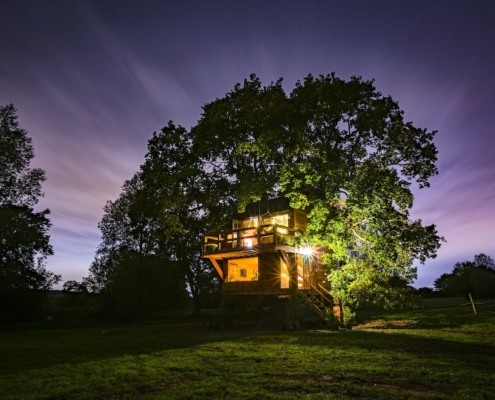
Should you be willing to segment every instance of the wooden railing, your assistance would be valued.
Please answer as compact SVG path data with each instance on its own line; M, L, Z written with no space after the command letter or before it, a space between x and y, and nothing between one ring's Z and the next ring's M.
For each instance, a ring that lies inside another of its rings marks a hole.
M318 286L321 291L331 298L332 297L329 291L323 286L319 283L318 282Z
M333 306L333 301L329 292L318 282L319 289L312 284L305 278L302 275L298 274L298 277L302 279L305 284L306 288L301 290L306 294L306 301L310 306L323 320L328 321L328 316L326 313L326 309L331 309Z
M222 232L217 236L208 235L204 237L203 246L203 252L208 253L230 249L245 248L266 244L280 244L285 243L285 238L293 236L288 227L280 225L274 225L269 224L256 227L243 228L227 232Z

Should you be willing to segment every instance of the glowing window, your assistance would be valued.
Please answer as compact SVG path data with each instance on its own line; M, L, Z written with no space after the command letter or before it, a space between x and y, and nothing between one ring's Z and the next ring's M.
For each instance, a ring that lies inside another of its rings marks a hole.
M250 258L246 258L230 260L228 262L228 274L226 279L228 282L247 281L258 281L258 257L252 257Z
M283 214L277 216L271 217L267 217L263 218L262 223L264 225L275 225L275 224L283 226L288 226L288 214Z
M289 272L286 264L281 260L281 288L289 288L290 277L289 276Z

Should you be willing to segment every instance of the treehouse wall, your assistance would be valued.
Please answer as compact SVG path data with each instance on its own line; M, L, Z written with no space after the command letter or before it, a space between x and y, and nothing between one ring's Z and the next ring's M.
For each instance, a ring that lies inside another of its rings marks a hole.
M231 294L269 294L284 295L289 294L291 288L309 289L311 285L317 288L321 285L329 289L326 281L327 273L322 264L321 255L324 249L313 246L314 253L302 255L287 239L305 231L308 224L307 212L291 209L287 199L280 197L251 204L247 206L244 212L234 216L233 220L215 235L209 235L204 238L203 256L210 258L224 280L224 289Z
M240 258L228 259L223 260L221 264L223 273L226 278L224 284L224 290L230 294L270 294L285 295L289 294L291 288L297 287L300 289L309 289L311 284L319 289L319 285L330 290L329 284L326 280L327 276L326 268L321 263L321 251L307 257L300 254L292 253L286 254L291 264L286 267L286 264L277 252L260 252L257 256ZM254 268L253 258L257 261L255 274L250 268ZM246 270L242 276L240 272L243 269ZM297 266L297 270L293 267Z
M283 295L289 293L289 288L281 288L281 260L279 254L271 251L270 253L262 253L258 254L258 270L257 279L240 281L232 280L233 275L233 269L232 265L238 261L240 266L243 258L226 260L222 261L222 270L227 278L224 284L224 290L230 294L272 294Z
M308 218L306 213L302 211L298 210L294 210L291 212L293 216L292 219L292 224L291 228L293 228L297 230L305 231L307 228L308 222Z
M309 289L310 285L317 287L322 286L329 291L330 285L327 281L327 274L328 276L327 268L322 263L322 255L325 251L321 246L314 246L314 253L310 255L304 255L297 253L291 253L287 254L292 267L291 282L297 282L298 289ZM293 271L294 266L297 266L297 271Z

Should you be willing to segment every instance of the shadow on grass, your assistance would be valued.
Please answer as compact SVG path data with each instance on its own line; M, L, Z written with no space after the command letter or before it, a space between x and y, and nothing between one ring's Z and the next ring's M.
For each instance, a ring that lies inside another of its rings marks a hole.
M72 365L122 357L128 355L158 354L177 349L191 349L195 346L220 342L242 345L249 342L254 346L285 343L289 348L291 342L301 346L320 346L326 350L351 350L369 354L380 352L402 356L412 355L427 360L446 360L454 365L461 363L474 370L495 370L495 350L493 337L489 340L469 339L462 330L457 338L455 332L447 335L442 331L429 330L421 331L360 331L336 332L318 331L286 332L261 330L254 325L243 326L223 331L208 331L203 324L194 324L190 323L169 323L134 326L110 330L106 333L100 328L12 331L0 332L0 376L59 365ZM477 332L481 339L484 334Z

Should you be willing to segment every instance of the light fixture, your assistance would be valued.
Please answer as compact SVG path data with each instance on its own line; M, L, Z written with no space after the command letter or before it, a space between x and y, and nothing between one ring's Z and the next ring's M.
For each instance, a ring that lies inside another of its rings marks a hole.
M305 246L303 247L298 249L298 252L304 255L309 255L313 254L313 248L310 246Z
M245 242L246 242L246 246L248 247L252 247L252 240L250 239L246 239Z

